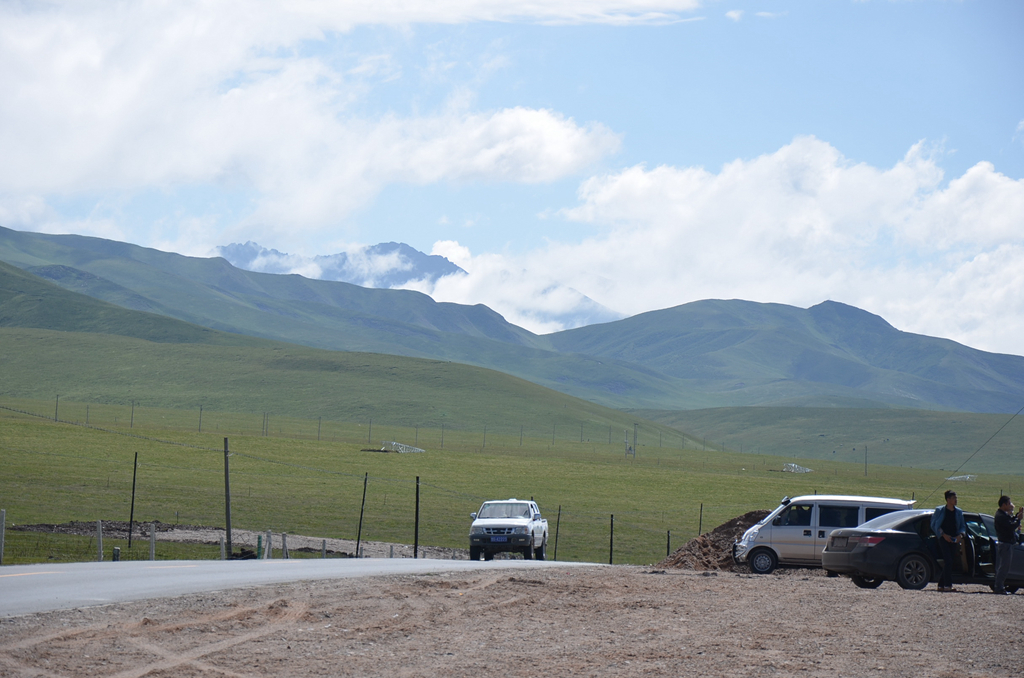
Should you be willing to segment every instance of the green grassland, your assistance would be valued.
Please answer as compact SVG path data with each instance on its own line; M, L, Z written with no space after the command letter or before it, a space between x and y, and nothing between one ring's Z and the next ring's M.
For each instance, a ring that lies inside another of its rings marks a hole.
M518 435L521 426L536 437L555 430L556 436L578 436L583 423L585 439L612 428L632 430L634 416L574 398L507 375L462 364L385 355L335 352L267 342L259 346L221 346L205 344L164 344L128 337L19 328L0 328L0 397L64 400L94 404L89 412L98 417L103 405L136 405L136 417L143 417L142 408L162 408L196 413L181 420L198 428L197 411L249 413L260 423L265 412L273 416L369 423L370 418L396 425L483 430L484 426ZM665 425L648 425L679 441L681 434Z
M1024 416L897 409L745 407L684 411L635 410L635 415L685 430L720 447L749 450L769 454L798 456L810 460L864 462L865 450L870 462L954 471L965 474L982 473L1024 475Z
M666 444L647 431L635 458L624 456L620 440L584 440L532 435L489 433L485 442L481 431L446 430L442 449L440 428L380 427L380 438L412 442L416 435L426 453L401 455L365 451L367 427L336 423L316 441L313 422L296 420L263 436L262 415L246 429L247 414L204 413L204 432L185 430L178 420L198 417L191 411L136 412L135 422L126 421L124 408L115 425L107 412L90 413L90 426L68 423L86 408L84 403L62 403L59 423L52 420L48 402L2 400L0 412L0 451L5 469L0 476L0 508L6 509L8 524L57 523L73 520L127 520L131 507L133 459L138 454L135 520L224 526L224 437L229 438L233 528L354 539L358 529L364 479L368 477L362 539L412 543L417 475L421 480L420 544L465 547L470 513L486 498L534 497L545 512L553 531L559 519L559 560L608 561L610 516L615 515L615 562L652 563L664 556L668 531L676 547L686 539L751 509L775 507L784 494L843 493L916 498L925 506L939 504L943 487L955 485L964 508L991 511L1000 492L1013 491L1014 478L980 475L974 482L945 482L945 472L870 464L865 477L863 464L821 461L809 475L778 472L790 458L703 450ZM36 411L34 416L11 410Z

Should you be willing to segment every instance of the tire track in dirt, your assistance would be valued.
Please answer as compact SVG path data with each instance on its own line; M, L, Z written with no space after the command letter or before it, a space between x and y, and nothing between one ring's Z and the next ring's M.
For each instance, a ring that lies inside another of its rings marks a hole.
M9 675L63 678L82 674L77 666L55 671L39 666L38 662L61 656L78 656L82 659L91 659L87 648L115 643L129 644L145 657L157 657L153 660L138 662L130 668L109 675L113 678L140 678L147 675L174 674L175 669L187 665L204 672L236 678L250 678L254 674L240 673L211 664L203 659L232 648L273 634L285 632L302 620L308 609L307 604L278 600L265 607L228 610L163 624L155 624L147 617L139 621L119 625L97 624L77 629L34 635L18 640L0 651L0 662L16 672ZM218 640L182 650L169 649L166 645L181 630L233 622L246 621L256 628L223 639L223 630L218 628Z

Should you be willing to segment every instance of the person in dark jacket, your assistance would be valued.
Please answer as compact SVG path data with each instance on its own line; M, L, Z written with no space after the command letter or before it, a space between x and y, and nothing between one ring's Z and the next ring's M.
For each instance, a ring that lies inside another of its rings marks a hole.
M1005 582L1008 575L1011 561L1013 545L1017 543L1017 532L1021 524L1022 515L1024 515L1024 506L1014 514L1014 506L1009 496L1004 495L999 498L999 507L994 516L994 521L997 541L995 581L993 591L997 594L1006 594Z
M966 522L963 515L963 511L957 507L957 496L954 490L947 490L944 495L947 504L936 508L930 522L932 531L936 535L944 564L938 587L939 592L951 592L955 591L952 584L953 566L959 547L963 542L966 536Z

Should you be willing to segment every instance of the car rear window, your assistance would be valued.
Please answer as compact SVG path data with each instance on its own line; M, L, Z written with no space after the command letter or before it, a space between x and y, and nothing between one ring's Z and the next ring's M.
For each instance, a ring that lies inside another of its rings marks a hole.
M907 522L914 519L918 514L909 515L902 511L891 511L891 512L865 522L860 527L860 528L881 530L888 529L897 529Z

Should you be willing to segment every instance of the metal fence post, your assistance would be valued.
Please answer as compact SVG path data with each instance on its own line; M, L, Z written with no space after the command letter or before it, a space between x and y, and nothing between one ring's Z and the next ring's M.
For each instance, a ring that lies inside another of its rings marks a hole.
M362 529L365 506L366 495L368 479L368 472L365 473L364 479L364 483L360 513L358 526L356 547L355 550L357 559L360 556L361 533Z
M554 547L554 553L553 560L557 561L557 557L559 534L560 523L561 509L561 505L558 505L558 511L556 521L556 531Z
M5 532L5 524L6 512L4 509L0 509L0 565L4 564L3 563L4 548Z
M415 515L414 538L414 559L418 558L419 529L420 517L420 478L418 475L416 478Z
M609 554L609 565L613 564L614 538L614 514L611 514L610 523L610 531Z
M151 561L155 561L156 535L156 529L155 522L150 524L150 549L149 558Z
M226 436L224 439L224 475L225 497L226 535L226 546L229 556L232 552L232 538L231 511L229 471L229 441Z
M103 558L102 528L102 520L97 520L97 533L98 555L98 562L102 562Z

